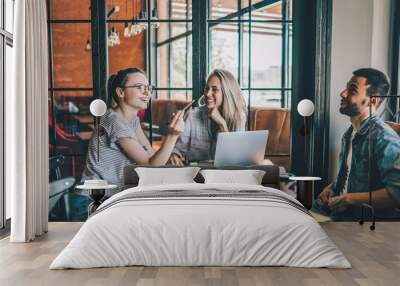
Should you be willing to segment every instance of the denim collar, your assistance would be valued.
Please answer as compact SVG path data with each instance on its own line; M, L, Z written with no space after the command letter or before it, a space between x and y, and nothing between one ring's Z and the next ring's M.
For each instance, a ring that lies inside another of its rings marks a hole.
M369 120L371 120L371 123L374 123L379 120L379 119L378 115L374 113L369 117L365 119L361 122L360 127L357 131L355 135L355 137L357 136L364 135L368 134L369 128L370 127ZM351 135L353 131L353 126L351 125L347 130L344 135L344 136L346 139L350 138Z

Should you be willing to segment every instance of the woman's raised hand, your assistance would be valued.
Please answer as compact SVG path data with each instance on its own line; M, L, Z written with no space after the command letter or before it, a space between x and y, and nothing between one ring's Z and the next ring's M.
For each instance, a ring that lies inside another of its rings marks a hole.
M169 132L167 133L170 135L179 136L184 130L184 125L185 123L183 118L184 114L184 112L183 111L179 111L175 114L174 112L172 115L169 126L168 127Z
M215 108L209 109L209 116L218 126L221 132L227 132L229 131L225 120L222 116L220 112L217 107L213 107Z

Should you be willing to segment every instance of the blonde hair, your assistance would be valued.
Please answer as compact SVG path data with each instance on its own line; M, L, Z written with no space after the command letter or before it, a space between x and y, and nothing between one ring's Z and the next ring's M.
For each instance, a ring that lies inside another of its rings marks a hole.
M221 114L225 120L229 131L237 131L245 125L242 122L246 120L247 114L247 110L245 101L241 93L240 87L236 79L232 73L226 70L220 69L214 69L209 75L207 79L207 83L211 77L216 76L220 81L221 85L221 89L223 96L223 100Z

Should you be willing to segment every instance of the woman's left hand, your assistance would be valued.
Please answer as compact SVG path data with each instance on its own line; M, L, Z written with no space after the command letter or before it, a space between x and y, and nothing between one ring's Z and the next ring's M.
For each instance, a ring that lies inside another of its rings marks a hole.
M229 131L225 120L222 116L217 107L212 107L214 108L209 109L209 116L218 126L221 132L227 132Z

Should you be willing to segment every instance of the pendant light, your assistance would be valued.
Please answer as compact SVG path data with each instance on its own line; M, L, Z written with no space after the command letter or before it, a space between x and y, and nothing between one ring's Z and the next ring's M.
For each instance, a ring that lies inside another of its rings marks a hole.
M90 33L91 25L89 25L89 28L87 30L87 39L85 47L84 51L85 50L87 52L91 51L92 47L91 46L90 37ZM89 6L89 10L90 12L90 8Z
M146 0L143 0L142 3L142 8L140 12L139 16L141 31L145 31L143 30L147 29L147 22L145 21L146 19L146 10L147 12L146 5Z
M154 7L151 14L151 20L152 20L151 24L151 28L155 29L159 28L160 24L158 21L158 13L157 4L157 0L154 0Z
M129 26L129 22L127 21L125 21L124 28L124 36L125 38L129 38L131 36ZM125 2L125 5L126 3L125 7L126 11L125 9L126 18L128 18L128 7L127 0Z

